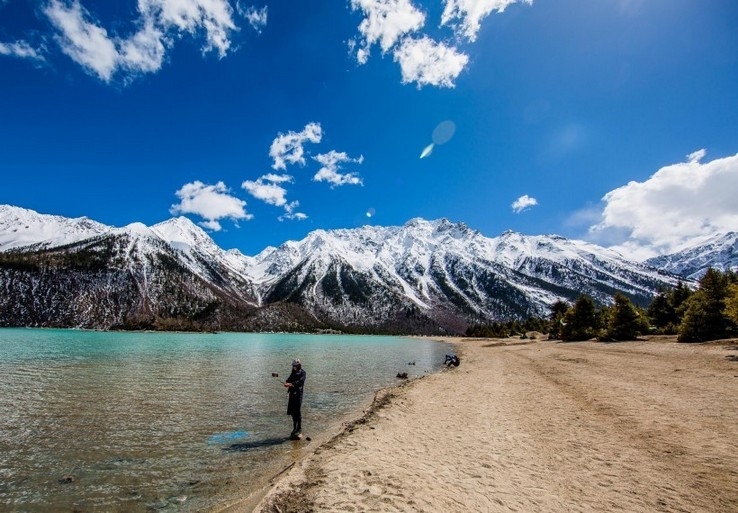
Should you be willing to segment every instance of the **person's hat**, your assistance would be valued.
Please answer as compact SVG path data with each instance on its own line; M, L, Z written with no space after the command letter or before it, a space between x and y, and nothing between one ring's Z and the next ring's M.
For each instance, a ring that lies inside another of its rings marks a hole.
M301 363L299 359L295 359L292 361L292 365L293 367L297 366L301 366Z

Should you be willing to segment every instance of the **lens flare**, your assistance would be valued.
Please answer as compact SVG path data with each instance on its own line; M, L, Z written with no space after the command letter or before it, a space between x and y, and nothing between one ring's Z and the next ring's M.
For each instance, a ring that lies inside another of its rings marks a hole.
M420 159L426 158L426 157L430 156L432 152L435 145L432 143L430 144L424 148L420 156Z
M445 120L437 125L433 132L432 137L433 143L437 145L442 145L449 141L455 134L456 126L454 122L449 120Z

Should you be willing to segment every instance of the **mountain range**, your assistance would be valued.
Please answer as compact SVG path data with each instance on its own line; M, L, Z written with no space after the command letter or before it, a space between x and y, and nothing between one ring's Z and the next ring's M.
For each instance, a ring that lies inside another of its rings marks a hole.
M690 280L699 279L710 266L723 272L731 270L738 270L738 232L729 232L727 233L710 235L696 241L686 248L672 254L651 258L645 262L649 265L682 276Z
M220 248L207 233L183 216L148 227L138 222L118 229L84 218L71 219L0 204L0 326L73 327L99 329L225 330L242 331L311 331L330 330L383 333L460 334L471 324L548 315L550 305L559 300L572 301L584 292L603 305L618 291L645 306L660 288L672 286L685 276L693 278L708 265L735 266L736 233L710 240L708 246L642 263L631 261L616 252L590 243L551 235L530 236L508 231L491 239L463 224L441 220L412 219L402 226L312 231L302 240L267 248L254 256Z

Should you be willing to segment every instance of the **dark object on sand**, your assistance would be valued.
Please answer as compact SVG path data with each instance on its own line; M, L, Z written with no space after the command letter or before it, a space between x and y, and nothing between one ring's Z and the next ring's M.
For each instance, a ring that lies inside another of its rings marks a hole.
M408 379L408 374L405 372L401 372L403 373L398 372L396 376L397 378L404 379Z
M446 354L445 357L444 365L447 367L453 366L458 367L460 363L460 360L458 356L454 354Z
M279 374L275 372L272 372L272 377L279 377Z

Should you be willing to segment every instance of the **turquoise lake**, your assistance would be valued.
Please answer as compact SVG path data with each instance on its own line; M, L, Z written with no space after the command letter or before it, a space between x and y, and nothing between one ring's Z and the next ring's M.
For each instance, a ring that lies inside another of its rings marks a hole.
M307 372L303 410L303 434L316 439L345 420L359 415L377 389L397 383L398 371L414 377L441 370L445 354L453 351L452 345L411 338L365 336L225 333L210 334L107 332L68 330L0 329L0 511L44 512L53 511L202 511L226 504L262 486L275 470L300 456L300 442L286 441L293 424L286 414L286 392L280 381L289 376L291 360L300 357Z

